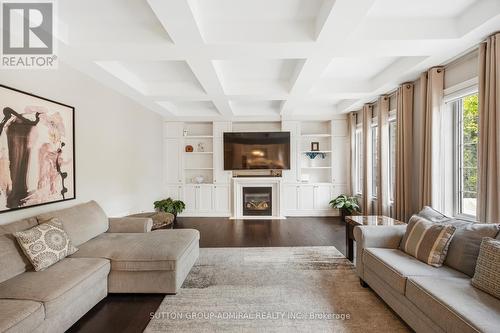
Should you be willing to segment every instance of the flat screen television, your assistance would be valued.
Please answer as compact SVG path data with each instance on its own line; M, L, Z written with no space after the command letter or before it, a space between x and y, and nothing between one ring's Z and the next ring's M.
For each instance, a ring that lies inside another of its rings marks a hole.
M290 132L226 132L223 137L224 149L224 170L244 170L267 169L290 169Z

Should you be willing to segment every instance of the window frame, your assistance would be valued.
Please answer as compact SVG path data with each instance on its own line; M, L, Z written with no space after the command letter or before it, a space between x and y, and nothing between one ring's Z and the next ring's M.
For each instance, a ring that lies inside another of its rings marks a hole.
M389 152L388 157L389 175L388 179L389 185L388 184L389 194L389 203L391 207L394 205L395 197L395 181L393 186L392 179L396 177L395 172L396 174L396 165L395 161L397 156L395 156L396 152L394 150L394 156L392 156L392 149L391 149L393 142L391 134L391 124L394 124L394 128L395 134L394 141L397 141L397 127L396 110L394 109L389 111L388 122L389 137L388 140L389 148L388 146ZM392 167L394 161L394 170ZM396 142L393 143L396 145Z
M371 121L371 128L370 126L371 134L371 173L372 191L371 196L372 200L377 200L378 173L379 164L378 157L378 143L379 137L378 124L378 120L375 116Z
M363 193L363 163L360 157L362 157L363 153L363 132L362 123L356 125L355 134L355 174L356 172L355 181L355 195L362 197Z

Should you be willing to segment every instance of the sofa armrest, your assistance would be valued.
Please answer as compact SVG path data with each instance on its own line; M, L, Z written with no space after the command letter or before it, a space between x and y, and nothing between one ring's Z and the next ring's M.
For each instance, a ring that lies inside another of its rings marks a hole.
M109 233L145 233L150 232L152 228L153 222L151 218L133 217L121 217L119 218L109 218L109 229L106 231Z
M365 248L386 248L397 249L406 230L407 225L398 225L394 226L356 226L354 229L354 238L356 242L356 259L355 263L357 274L363 281L364 279L363 252Z

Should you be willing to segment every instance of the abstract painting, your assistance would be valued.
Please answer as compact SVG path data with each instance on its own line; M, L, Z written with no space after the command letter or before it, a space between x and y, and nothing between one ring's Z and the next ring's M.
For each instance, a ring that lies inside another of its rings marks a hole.
M75 169L74 146L74 108L69 106L11 88L0 85L0 213L25 208L67 200L75 199Z

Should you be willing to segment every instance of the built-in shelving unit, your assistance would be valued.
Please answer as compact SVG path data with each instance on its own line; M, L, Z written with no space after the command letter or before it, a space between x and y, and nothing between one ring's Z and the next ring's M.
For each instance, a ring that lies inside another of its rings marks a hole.
M213 124L210 122L191 122L187 123L184 123L183 132L184 152L183 156L184 182L187 184L198 184L197 180L203 179L202 183L209 184L213 183L213 137ZM189 145L193 146L193 152L187 152L185 147Z
M331 182L331 175L330 170L332 166L332 159L331 155L332 151L332 134L331 121L310 121L308 122L302 122L300 128L300 154L299 161L301 177L301 182L308 183ZM316 155L313 160L309 155L314 154ZM316 146L317 150L313 150L313 142Z

